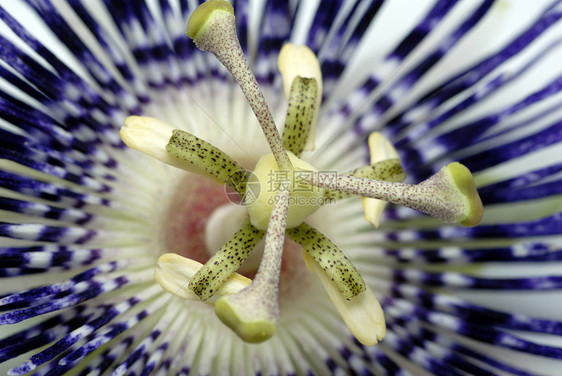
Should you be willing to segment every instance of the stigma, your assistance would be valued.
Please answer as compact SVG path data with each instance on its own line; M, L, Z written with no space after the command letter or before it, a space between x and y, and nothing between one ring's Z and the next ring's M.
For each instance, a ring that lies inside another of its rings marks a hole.
M287 237L302 248L303 262L318 278L352 334L364 345L373 345L384 338L386 331L383 309L359 272L343 251L325 234L306 223L307 218L324 205L353 196L362 196L366 220L377 227L387 202L409 207L445 221L470 226L476 225L482 217L482 205L470 173L464 166L454 163L444 167L432 177L416 185L402 183L405 175L393 146L380 133L373 134L369 141L371 164L348 172L319 171L301 158L303 151L314 149L314 137L322 95L322 77L317 59L307 47L288 44L281 50L278 62L283 81L287 113L282 135L278 130L264 96L246 60L237 37L233 7L225 0L209 0L196 9L188 22L187 33L199 48L213 54L231 73L241 88L262 129L271 150L271 154L263 155L252 171L248 171L234 159L210 142L156 119L136 116L127 119L120 135L126 144L172 166L204 176L227 186L241 196L247 211L247 217L232 236L208 261L202 264L171 254L160 256L155 276L159 284L169 292L186 300L203 301L214 305L217 317L247 343L263 342L275 334L280 314L279 303L279 285L284 243ZM265 243L260 265L252 280L236 273L264 237Z

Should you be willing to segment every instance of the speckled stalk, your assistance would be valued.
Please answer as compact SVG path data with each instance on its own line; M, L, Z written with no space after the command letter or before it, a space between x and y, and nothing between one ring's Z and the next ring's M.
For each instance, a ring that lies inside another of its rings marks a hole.
M482 217L482 204L475 187L470 171L462 165L455 162L444 167L427 180L415 185L400 183L381 181L342 175L335 178L331 175L320 172L314 174L310 181L313 185L366 197L381 199L396 204L412 208L448 223L459 223L465 226L473 226L479 223Z
M259 269L252 283L238 293L222 297L215 303L215 312L222 322L233 330L246 342L255 343L263 342L274 335L279 314L278 298L280 273L284 242L290 190L281 189L277 191L276 201L270 219L266 237L264 253Z
M203 301L211 298L240 266L246 259L264 235L264 231L259 230L252 226L248 220L217 253L210 258L197 272L190 281L189 288L199 296Z
M199 49L210 52L230 71L240 86L259 122L278 164L281 169L287 169L291 167L291 163L285 151L283 144L264 96L247 62L236 33L235 17L232 8L228 2L221 0L211 0L196 9L188 21L187 35L192 38Z
M287 235L294 241L303 247L303 250L307 252L324 271L328 275L345 299L349 300L366 290L366 286L360 274L351 262L337 245L318 231L305 223L302 223L299 227L287 230Z
M351 176L376 180L382 180L392 182L400 182L405 179L405 174L401 166L399 159L391 159L375 163L347 172L341 175L347 176ZM327 202L331 202L327 199L332 199L338 200L354 196L356 194L346 192L326 189L324 196L325 196Z

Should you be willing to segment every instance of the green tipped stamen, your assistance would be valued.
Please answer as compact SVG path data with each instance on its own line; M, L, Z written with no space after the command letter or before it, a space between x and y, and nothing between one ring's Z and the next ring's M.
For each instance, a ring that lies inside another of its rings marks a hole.
M232 7L224 0L213 0L203 4L205 7L201 12L195 11L188 22L188 35L192 38L199 49L210 52L230 71L234 78L240 86L261 126L277 162L281 169L287 169L292 166L284 147L271 113L264 96L251 70L245 57L236 33L235 17L233 11L225 11L225 7Z
M424 181L415 185L374 180L350 176L341 175L334 179L332 175L326 176L322 172L316 173L308 181L313 185L320 187L356 195L384 200L396 204L412 208L448 223L460 223L466 226L474 226L479 222L482 216L482 205L469 170L465 167L458 163L453 163L444 167L431 177Z

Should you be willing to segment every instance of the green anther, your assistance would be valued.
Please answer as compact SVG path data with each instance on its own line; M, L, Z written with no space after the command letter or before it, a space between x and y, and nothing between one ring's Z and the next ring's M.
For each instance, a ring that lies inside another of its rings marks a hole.
M209 174L213 179L222 184L226 183L230 187L244 197L247 175L244 169L233 159L221 150L209 143L187 132L180 130L174 130L166 149L170 154L179 159L184 160L190 163Z
M380 180L392 182L400 182L404 180L406 175L403 170L399 159L389 159L369 165L347 172L341 175L351 176L375 180ZM325 199L334 199L338 200L355 196L354 194L331 190L326 189L325 194Z
M313 78L305 78L298 76L292 82L284 130L282 135L284 148L299 157L304 149L310 132L312 122L314 117L318 87L316 80Z
M231 4L226 1L222 0L209 0L200 5L192 14L188 21L187 28L187 34L191 39L195 39L197 35L205 25L207 21L214 11L225 11L230 13L234 16L234 10Z
M349 300L366 290L366 286L360 274L350 261L336 244L315 229L305 223L298 227L287 230L287 235L294 241L302 246L304 250L310 255L329 276L345 299Z
M246 259L251 252L264 235L264 231L259 230L254 227L247 221L218 252L213 256L201 267L190 281L189 288L194 292L203 300L211 298L240 266Z

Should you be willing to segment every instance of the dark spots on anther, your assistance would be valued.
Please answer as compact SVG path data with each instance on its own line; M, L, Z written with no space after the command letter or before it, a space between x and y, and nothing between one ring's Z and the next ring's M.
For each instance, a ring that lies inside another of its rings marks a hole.
M289 229L287 233L294 241L300 244L303 248L326 272L334 282L342 294L349 299L366 289L363 280L350 261L340 249L332 242L317 231L309 226L305 224L296 229Z
M226 280L237 270L264 235L263 231L258 230L248 222L203 266L190 281L190 288L204 300L210 298L215 292L219 290ZM242 243L244 247L239 247Z

